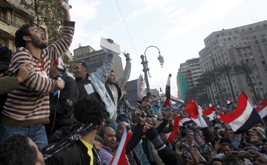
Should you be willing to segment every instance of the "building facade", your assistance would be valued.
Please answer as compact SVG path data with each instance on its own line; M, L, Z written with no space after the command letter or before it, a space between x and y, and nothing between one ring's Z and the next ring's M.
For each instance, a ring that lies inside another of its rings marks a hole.
M96 50L94 49L90 46L80 46L80 47L74 50L74 52L73 65L74 65L78 62L85 62L87 65L88 73L94 72L102 66L105 59L106 53L102 50ZM115 75L116 78L119 78L123 73L122 62L120 57L116 55L114 57L114 63L113 68Z
M202 73L199 61L201 59L197 58L187 60L185 63L181 63L178 71L177 78L177 82L179 94L178 96L182 99L185 99L186 101L186 91L191 88L197 85L199 83L196 81Z
M218 31L212 33L204 39L205 47L199 52L201 69L203 73L204 72L209 71L215 69L218 65L230 63L231 64L238 64L243 61L244 62L250 61L257 68L251 75L254 86L258 100L263 100L267 95L267 68L266 64L267 56L267 21L263 21L256 23L247 25L230 29ZM252 89L247 77L244 75L240 75L232 74L230 77L236 99L236 100L243 90L247 94L248 97L255 101ZM225 100L228 98L233 98L228 80L226 77L222 76L217 79L219 88L217 90L213 83L212 90L209 93L209 97L212 101L211 92L216 96L216 91L220 90L222 93L222 99ZM219 95L213 102L215 103L219 99Z
M34 22L29 22L29 15L33 15L34 11L33 10L26 7L25 5L31 4L31 0L0 0L0 46L6 46L13 51L15 51L15 41L14 43L15 35L16 31L24 24L28 23L35 24ZM42 26L40 30L44 32L47 39L46 32L46 27Z

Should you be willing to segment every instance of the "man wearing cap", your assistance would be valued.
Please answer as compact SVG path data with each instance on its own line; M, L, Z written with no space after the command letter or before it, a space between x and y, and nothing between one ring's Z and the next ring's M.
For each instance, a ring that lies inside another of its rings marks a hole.
M59 57L51 66L49 76L53 79L57 80L58 78L63 79L65 83L65 87L61 90L50 93L49 99L50 97L50 123L46 125L46 129L47 135L49 135L64 126L68 126L72 124L71 115L73 114L73 110L74 106L77 101L79 96L79 92L78 87L74 79L68 75L65 71L66 71L63 61L61 57ZM54 128L53 126L54 123Z

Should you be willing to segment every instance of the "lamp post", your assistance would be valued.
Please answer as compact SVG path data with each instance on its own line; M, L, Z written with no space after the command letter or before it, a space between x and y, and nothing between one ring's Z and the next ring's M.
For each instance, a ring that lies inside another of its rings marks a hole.
M143 65L143 71L145 75L145 77L147 88L147 92L150 92L150 87L148 79L148 74L150 78L151 77L149 72L148 63L146 55L146 50L151 47L155 47L156 48L158 49L159 56L158 55L158 59L162 68L163 68L163 66L164 60L162 55L161 57L160 50L158 48L159 47L157 47L153 45L150 46L149 46L145 49L144 53L145 54L140 56L140 57L142 60L141 64Z

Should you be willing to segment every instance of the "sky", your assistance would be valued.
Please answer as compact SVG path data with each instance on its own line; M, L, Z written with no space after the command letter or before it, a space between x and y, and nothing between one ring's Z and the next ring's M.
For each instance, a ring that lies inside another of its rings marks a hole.
M140 74L144 75L140 57L144 52L146 48L152 45L158 47L165 61L162 69L158 60L158 50L153 47L147 49L146 54L151 77L149 78L150 88L157 88L161 87L164 92L169 73L172 73L171 82L171 94L178 98L177 75L180 64L185 62L186 60L199 57L198 52L205 47L203 40L214 31L218 31L224 29L229 29L266 20L267 16L266 12L267 0L69 0L69 4L73 7L70 10L71 20L76 22L73 41L70 47L71 52L81 44L83 47L89 45L96 50L100 50L100 41L102 37L107 38L112 38L114 42L120 45L121 52L125 51L130 53L132 66L131 76L128 81L137 79ZM125 57L121 54L123 69L125 65Z

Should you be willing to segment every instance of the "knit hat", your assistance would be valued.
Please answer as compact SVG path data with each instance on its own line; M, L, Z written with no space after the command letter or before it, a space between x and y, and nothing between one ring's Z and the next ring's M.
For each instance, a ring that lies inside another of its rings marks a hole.
M60 57L56 60L55 60L53 64L57 66L57 70L58 69L64 72L66 69L64 65L64 63L61 57Z

